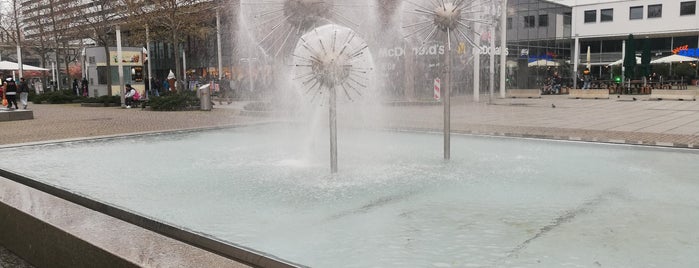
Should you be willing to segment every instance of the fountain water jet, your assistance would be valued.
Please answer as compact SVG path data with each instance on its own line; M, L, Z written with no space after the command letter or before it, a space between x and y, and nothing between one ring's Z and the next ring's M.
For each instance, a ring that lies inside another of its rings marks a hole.
M337 25L329 24L315 29L301 37L294 52L294 65L297 75L295 79L300 82L302 88L305 88L306 94L311 94L313 99L326 96L329 109L330 148L331 173L338 172L337 163L337 125L336 121L337 89L340 88L348 100L353 100L352 95L362 96L361 90L370 84L369 74L373 69L373 63L367 44L351 29Z
M266 1L250 0L242 0L243 13L248 21L256 22L248 28L256 37L258 43L271 57L282 58L289 56L293 50L293 46L300 36L315 28L326 24L333 23L355 28L359 26L358 22L353 20L348 14L355 12L361 13L365 5L358 4L350 0L270 0Z

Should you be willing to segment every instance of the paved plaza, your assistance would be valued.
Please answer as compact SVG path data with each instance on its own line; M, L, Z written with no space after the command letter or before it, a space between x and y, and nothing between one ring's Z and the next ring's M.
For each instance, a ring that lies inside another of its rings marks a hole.
M699 101L653 101L642 95L612 95L610 99L587 100L569 99L567 95L553 96L544 96L540 99L494 99L489 105L487 96L481 96L481 103L473 103L469 97L455 97L452 102L452 128L455 132L557 139L668 146L688 148L699 148ZM235 102L229 105L215 105L213 111L159 112L135 109L81 107L77 105L31 105L35 119L0 123L0 145L112 135L185 129L228 126L275 120L275 117L247 116L241 112L246 102ZM439 131L442 127L442 107L438 105L423 105L429 102L417 102L406 105L385 105L378 116L382 119L377 127L402 128Z

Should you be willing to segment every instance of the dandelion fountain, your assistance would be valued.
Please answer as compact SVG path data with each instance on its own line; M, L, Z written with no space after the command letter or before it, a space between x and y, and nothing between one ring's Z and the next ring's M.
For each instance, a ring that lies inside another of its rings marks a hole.
M329 24L315 29L301 37L294 54L295 59L296 79L301 81L302 85L314 98L318 96L327 96L329 115L331 172L335 174L338 170L337 163L337 92L340 88L348 100L352 100L352 95L361 95L361 90L369 85L369 75L373 68L371 56L368 50L368 45L353 31L345 27Z
M418 42L418 45L423 45L433 38L443 41L447 49L444 60L445 66L443 72L445 76L443 104L444 111L443 113L444 159L450 159L451 155L450 145L451 127L451 87L452 61L451 57L452 51L452 45L462 41L467 42L471 47L479 49L479 45L474 40L474 35L480 35L474 29L473 23L488 24L492 22L478 18L484 13L483 6L492 1L479 1L448 0L444 1L423 1L419 3L412 1L406 1L408 10L406 17L406 24L402 27L410 32L404 38L410 38Z

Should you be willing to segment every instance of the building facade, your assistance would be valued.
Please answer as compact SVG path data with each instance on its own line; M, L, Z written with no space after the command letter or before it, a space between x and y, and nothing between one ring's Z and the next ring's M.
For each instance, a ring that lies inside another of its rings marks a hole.
M41 66L51 66L55 61L63 89L76 77L68 73L68 65L80 63L91 68L81 76L88 79L91 97L95 91L100 95L107 94L116 90L106 88L106 74L112 72L112 85L118 85L118 77L115 66L110 70L98 64L104 64L104 49L94 38L94 29L103 29L111 35L107 41L109 46L116 46L115 30L108 27L87 27L88 24L98 24L121 25L122 43L123 47L133 47L131 53L146 47L145 38L136 36L145 34L142 26L137 29L129 29L129 25L123 22L126 18L125 7L117 1L59 0L21 0L22 13L24 24L23 28L26 40L27 54L32 53L42 61ZM229 76L234 62L233 29L236 16L223 9L221 13L222 21L221 30L223 70L218 70L216 44L217 34L209 34L205 36L189 36L177 47L165 41L151 41L151 50L148 56L152 65L152 77L162 79L168 74L170 70L175 70L175 53L181 58L179 64L187 69L188 78L203 77L214 77L221 73ZM197 16L205 16L208 21L204 22L207 26L216 25L216 17L212 8L208 14L197 14ZM125 69L126 83L138 85L144 81L130 81L135 65ZM205 5L214 1L190 1L180 3L180 5ZM142 74L133 77L148 77L146 68L142 68ZM144 67L143 57L140 64ZM136 64L129 61L128 65Z
M675 0L667 0L663 1L653 0L602 1L596 0L579 0L572 2L573 18L573 25L572 29L577 49L575 60L576 66L587 64L587 52L589 47L590 55L590 63L592 71L599 79L611 79L619 74L619 69L608 65L622 58L625 41L629 34L634 34L636 51L639 57L643 46L642 43L648 41L650 45L652 59L675 54L697 55L695 52L699 46L699 17L697 13L697 1ZM655 69L666 71L663 66L654 66Z
M571 21L571 15L572 9L568 6L550 1L538 0L510 0L507 4L507 10L508 14L506 22L508 58L508 88L537 88L543 86L546 82L546 78L550 77L552 73L557 71L561 74L569 73L572 56ZM562 75L564 79L569 80L571 78Z

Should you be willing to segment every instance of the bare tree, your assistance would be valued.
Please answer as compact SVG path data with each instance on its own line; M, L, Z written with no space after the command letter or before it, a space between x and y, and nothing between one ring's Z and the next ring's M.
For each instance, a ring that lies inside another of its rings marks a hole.
M22 15L27 24L25 29L27 30L26 39L33 47L36 47L42 58L42 65L46 66L47 54L51 52L56 53L52 56L58 65L58 59L68 59L65 55L68 51L69 45L69 41L73 40L71 34L77 31L73 19L80 11L73 1L47 0L38 0L34 1L25 1L22 6L23 10ZM60 88L60 70L56 81ZM68 69L68 64L66 61L66 73Z
M188 37L198 37L200 38L212 33L215 29L210 23L214 9L219 5L221 1L209 0L121 0L127 7L129 15L128 23L142 25L148 25L153 40L159 40L164 41L173 46L175 73L178 81L185 82L185 77L179 77L182 73L182 67L180 50Z
M41 59L41 66L46 68L47 59L48 53L55 49L50 45L54 43L52 35L48 34L50 28L48 16L48 10L42 9L38 9L34 15L36 19L28 20L27 21L26 27L31 29L35 34L25 37L24 43L28 49L34 51ZM36 1L32 6L24 7L27 8L34 8L41 3ZM27 14L23 14L23 18L29 15Z
M84 7L82 14L76 18L83 31L83 38L91 38L100 46L104 49L106 60L106 78L108 95L112 95L112 80L110 55L109 46L115 43L115 28L124 18L124 6L120 5L118 1L106 0L94 0L89 5Z
M21 15L19 11L20 9L20 5L19 0L10 0L5 3L10 8L2 8L3 11L0 15L0 31L2 31L16 47L17 49L17 59L19 66L19 71L18 75L20 78L23 77L23 69L21 63L21 57L22 37L22 33L19 29L23 28L22 25Z

